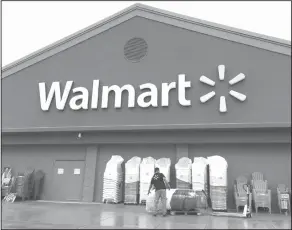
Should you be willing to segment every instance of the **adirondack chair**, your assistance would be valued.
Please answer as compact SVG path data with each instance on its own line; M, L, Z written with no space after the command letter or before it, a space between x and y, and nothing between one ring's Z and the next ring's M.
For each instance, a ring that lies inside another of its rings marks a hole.
M247 184L247 178L243 176L240 176L236 178L234 185L234 197L236 205L237 213L240 206L242 206L246 205L247 200L246 191L244 189L244 184Z
M278 203L279 209L281 214L283 210L287 210L286 215L288 211L289 212L291 213L290 201L290 197L289 190L287 186L283 184L279 184L277 188L277 190Z
M236 178L236 182L237 184L240 183L247 184L248 181L246 177L244 176L240 176Z
M263 181L264 179L263 173L259 172L253 172L252 175L252 180L255 181L255 180L259 180Z
M239 207L242 206L244 207L247 203L247 193L245 189L248 189L243 187L248 183L243 182L245 183L239 182L241 183L235 183L234 186L234 195L236 206L237 213L239 211ZM250 193L249 202L250 207L251 205L251 195Z
M254 204L254 206L257 214L258 211L259 206L260 207L269 209L269 213L271 214L271 190L268 189L267 180L263 181L264 180L256 180L252 182L253 184L253 189L252 193Z

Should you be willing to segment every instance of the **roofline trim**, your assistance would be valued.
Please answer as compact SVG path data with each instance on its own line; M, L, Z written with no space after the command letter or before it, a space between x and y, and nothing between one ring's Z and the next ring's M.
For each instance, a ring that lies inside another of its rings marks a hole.
M121 11L96 23L45 47L7 65L2 68L2 78L4 78L45 59L95 36L134 17L137 16L160 22L178 27L189 30L235 42L244 44L282 54L291 56L291 41L272 37L251 32L202 20L156 8L142 4L137 3Z
M264 123L217 123L195 124L168 124L146 125L124 125L102 126L75 126L53 127L38 127L16 128L6 128L2 129L2 133L20 133L43 132L54 132L59 131L57 132L64 131L76 132L85 131L114 131L149 130L187 130L192 129L196 130L201 129L220 129L245 128L291 128L291 123L285 122L266 122Z

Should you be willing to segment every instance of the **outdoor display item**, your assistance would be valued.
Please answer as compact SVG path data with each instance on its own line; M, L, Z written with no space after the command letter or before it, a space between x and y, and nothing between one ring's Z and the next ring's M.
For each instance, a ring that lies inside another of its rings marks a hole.
M208 206L207 201L205 194L201 191L194 191L191 189L172 189L168 190L167 188L166 193L166 208L171 212L177 212L175 211L187 213L192 212L200 213L202 210L206 210ZM152 190L147 199L146 206L146 211L149 212L154 212L155 210L155 202L154 204L155 198L155 192L156 191ZM162 204L161 200L159 200L158 207L158 212L162 212Z
M125 167L125 193L124 204L137 204L139 201L139 193L140 173L140 168L141 158L139 157L134 157L132 158L126 162Z
M208 158L210 182L210 195L212 206L212 210L217 211L227 211L227 196L228 192L227 181L227 168L228 166L226 161L223 157L217 156L208 157Z
M209 193L208 178L208 170L207 172L208 167L208 163L206 158L200 157L195 157L192 166L192 189L195 191L200 191L204 190L208 196Z
M12 189L14 188L15 182L15 177L12 176L11 168L7 167L6 166L2 172L1 189L1 195L2 197L6 196L10 194Z
M115 155L114 154L108 162L107 162L104 174L103 183L103 196L102 201L105 203L118 203L122 202L123 181L122 162L123 164L124 160L121 156Z
M10 193L4 197L2 201L5 202L9 203L13 203L15 201L16 197L16 193Z
M34 184L33 195L33 199L36 200L36 199L41 197L42 188L43 188L45 173L41 170L37 170L39 171L36 171L34 178Z
M246 205L244 207L243 213L239 213L221 212L213 212L210 214L214 216L229 217L246 218L250 218L252 217L251 208L251 185L245 184L244 187L245 192L246 190L247 201Z
M3 186L7 186L11 183L12 175L11 168L9 167L5 167L3 171L2 172L2 176L1 185Z
M151 190L149 195L147 196L146 203L146 211L151 213L155 211L155 189ZM177 189L172 189L168 190L167 188L166 193L166 199L167 197L166 204L166 209L169 210L171 209L170 205L170 201L173 194L176 190ZM162 202L163 201L159 200L158 207L158 212L161 212L162 214Z
M290 197L289 190L287 186L283 184L279 184L277 187L278 204L280 212L280 213L284 212L287 216L289 211L290 212L291 212L290 203Z
M16 178L16 196L21 198L22 200L29 199L30 199L33 194L34 180L34 169L25 169L27 170L23 173L18 173L18 175Z
M179 159L179 161L175 164L176 176L176 188L179 189L191 189L192 185L192 160L186 157L183 157Z
M140 165L140 192L139 203L142 204L146 203L147 198L148 196L148 192L151 181L152 178L154 174L155 164L156 160L155 159L151 157L146 157L148 158L143 158L143 159Z

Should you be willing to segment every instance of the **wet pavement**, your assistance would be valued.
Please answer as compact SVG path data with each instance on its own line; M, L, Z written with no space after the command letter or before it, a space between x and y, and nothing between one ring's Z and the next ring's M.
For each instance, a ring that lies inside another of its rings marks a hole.
M253 214L253 218L249 219L221 217L216 217L205 214L201 216L190 215L188 216L181 215L164 217L160 216L155 217L145 212L145 206L130 206L121 204L117 205L105 204L87 204L36 202L27 202L5 203L2 206L2 229L27 229L25 228L45 229L134 229L140 228L145 229L237 229L291 229L291 215L287 216L278 214L269 214L265 213Z

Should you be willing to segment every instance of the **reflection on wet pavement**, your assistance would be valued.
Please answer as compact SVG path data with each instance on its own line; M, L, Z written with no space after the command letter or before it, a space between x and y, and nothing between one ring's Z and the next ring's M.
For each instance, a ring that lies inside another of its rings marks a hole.
M159 216L155 217L145 212L145 206L105 205L107 204L69 204L59 203L37 202L18 202L20 203L3 204L2 219L2 227L8 229L24 229L28 228L43 229L116 229L152 229L156 228L165 229L252 229L291 229L291 215L287 216L278 214L254 214L252 219L220 217L209 216L211 215L196 216L192 215L188 216L169 216L165 217Z

